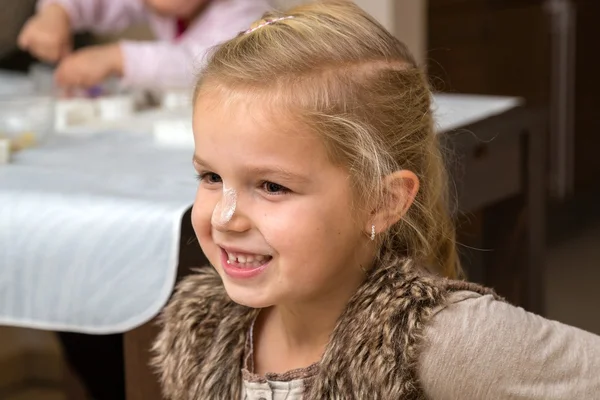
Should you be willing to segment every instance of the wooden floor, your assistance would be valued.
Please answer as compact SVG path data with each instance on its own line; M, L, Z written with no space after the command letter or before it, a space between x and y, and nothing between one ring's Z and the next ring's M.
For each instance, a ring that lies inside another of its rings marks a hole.
M67 400L63 384L65 373L65 368L59 343L54 335L44 332L24 329L0 327L0 400Z
M548 272L546 286L546 301L549 318L578 327L600 335L600 313L598 309L600 305L600 223L596 223L577 235L569 238L554 246L548 257Z
M548 256L548 278L546 284L547 312L549 318L573 325L600 335L600 315L597 310L600 303L600 291L598 287L600 283L600 222L589 223L581 229L569 232L562 231L562 236L552 241ZM0 327L0 400L87 400L85 393L79 386L72 374L68 374L62 358L60 346L53 334L39 331Z

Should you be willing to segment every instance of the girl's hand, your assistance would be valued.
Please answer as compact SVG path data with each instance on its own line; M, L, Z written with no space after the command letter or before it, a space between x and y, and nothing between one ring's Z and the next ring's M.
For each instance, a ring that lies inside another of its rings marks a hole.
M64 88L89 88L98 84L113 75L122 76L123 72L123 64L121 50L119 44L111 44L109 45L93 46L85 48L67 56L59 65L55 73L55 79L58 85Z
M19 35L17 43L21 49L29 52L40 60L54 63L72 51L72 39L68 14L60 5L54 4L50 4L42 9L34 16L30 18L24 26Z

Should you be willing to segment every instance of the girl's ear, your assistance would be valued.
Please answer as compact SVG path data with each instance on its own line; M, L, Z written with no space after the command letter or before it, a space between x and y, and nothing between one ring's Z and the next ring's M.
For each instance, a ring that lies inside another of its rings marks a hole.
M375 228L375 235L384 232L391 226L398 222L406 213L412 204L418 192L420 183L416 174L408 170L400 170L389 175L384 178L383 196L372 211L372 215L365 230L370 237L373 225Z

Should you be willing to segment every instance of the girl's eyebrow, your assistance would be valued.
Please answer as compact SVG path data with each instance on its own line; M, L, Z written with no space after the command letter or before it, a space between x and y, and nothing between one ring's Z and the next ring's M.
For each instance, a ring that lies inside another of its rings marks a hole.
M205 161L201 159L201 158L194 154L192 160L194 164L202 166L208 169L212 169L209 164Z
M309 182L309 178L307 176L290 171L282 167L276 166L256 166L247 168L248 174L256 175L269 176L275 176L285 180L300 183L305 183ZM201 166L205 168L210 170L214 170L209 164L198 156L194 154L193 159L193 163L198 166Z
M249 169L249 172L256 175L277 176L287 181L291 181L299 183L306 183L310 180L307 176L292 172L284 168L280 167L275 167L257 166Z

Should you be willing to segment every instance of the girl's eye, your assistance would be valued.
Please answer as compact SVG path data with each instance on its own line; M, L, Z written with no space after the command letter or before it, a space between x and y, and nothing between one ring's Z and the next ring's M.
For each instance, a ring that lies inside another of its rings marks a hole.
M204 182L210 184L217 184L222 182L222 181L221 177L217 174L212 172L204 172L200 174L198 174L197 179L202 182Z
M265 181L262 185L263 189L264 190L269 194L275 195L286 194L290 192L290 190L283 186L272 182Z

